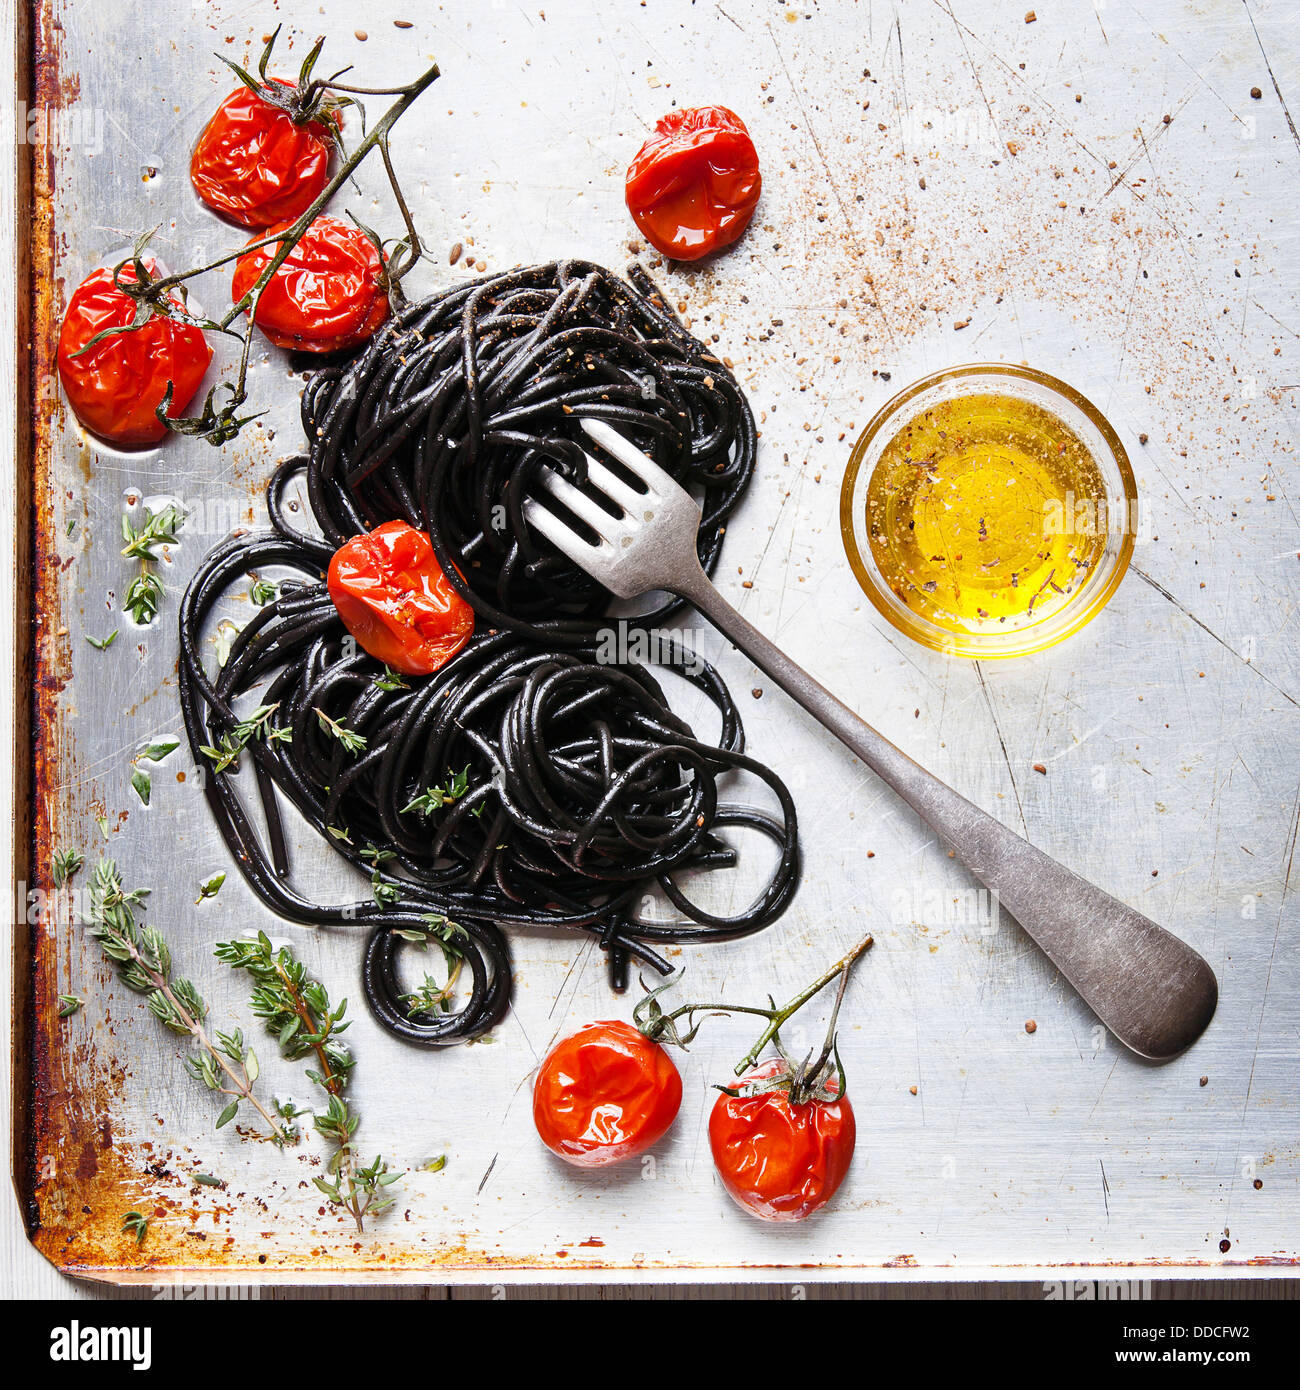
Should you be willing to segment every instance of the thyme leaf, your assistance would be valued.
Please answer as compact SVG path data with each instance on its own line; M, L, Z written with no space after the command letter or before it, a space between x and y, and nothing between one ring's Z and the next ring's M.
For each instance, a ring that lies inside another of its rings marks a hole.
M208 899L215 898L223 885L226 877L225 872L219 872L201 883L199 889L199 897L195 900L197 905Z
M84 863L84 856L72 849L61 848L54 851L51 863L51 876L54 887L60 890L80 869Z
M148 1232L149 1224L149 1218L137 1211L133 1210L125 1213L122 1218L122 1229L131 1234L135 1237L138 1246L143 1244Z
M147 807L150 802L152 783L149 774L136 765L131 772L130 784L143 804Z

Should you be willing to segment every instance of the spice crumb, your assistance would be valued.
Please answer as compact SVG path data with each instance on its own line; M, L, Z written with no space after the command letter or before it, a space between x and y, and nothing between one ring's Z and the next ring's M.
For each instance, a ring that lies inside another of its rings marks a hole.
M1032 770L1042 775L1046 775L1047 769L1045 765L1039 762L1037 762L1032 765Z
M1262 91L1258 86L1250 88L1250 97L1253 99L1258 100L1262 98Z
M368 35L366 31L358 29L353 32L358 41L365 41L368 39Z
M762 688L753 688L751 693L754 699L760 699L763 693Z
M463 246L461 242L457 242L452 245L449 254L449 264L454 265L458 262L463 253Z
M1207 1075L1204 1075L1199 1078L1199 1086L1204 1087L1208 1085L1208 1081L1209 1079Z
M915 1097L918 1093L918 1088L915 1084L909 1087L909 1093Z
M1036 1032L1037 1027L1036 1020L1032 1019L1027 1020L1024 1026L1025 1032L1028 1034L1032 1034Z
M1037 17L1035 12L1032 10L1025 13L1025 24L1031 24L1036 22Z

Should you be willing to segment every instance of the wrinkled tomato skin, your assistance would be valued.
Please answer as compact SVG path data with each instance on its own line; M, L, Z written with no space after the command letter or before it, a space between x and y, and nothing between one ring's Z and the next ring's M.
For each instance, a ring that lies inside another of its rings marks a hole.
M317 217L265 287L257 304L254 322L274 345L296 351L327 353L356 347L371 337L389 316L389 299L381 283L382 263L374 243L361 231L328 216ZM238 302L263 273L277 249L273 243L241 255L232 280L232 298ZM268 234L284 231L291 222L269 229Z
M113 270L101 267L85 279L73 293L60 330L57 361L62 386L76 416L86 428L107 441L137 447L160 442L169 431L154 415L170 380L175 384L168 414L178 418L191 401L212 359L212 350L201 330L156 314L139 330L110 336L79 357L73 355L103 329L129 325L135 318L135 302L115 285ZM126 264L119 275L122 281L135 281L134 266ZM141 259L151 275L160 273L156 262L147 257Z
M453 588L438 564L428 536L401 521L391 521L348 541L332 556L327 575L328 591L347 630L365 651L398 672L409 675L428 675L442 666L469 642L474 626L474 611Z
M191 181L200 199L216 212L245 227L262 228L300 217L328 183L332 144L328 127L320 120L297 125L289 115L242 84L222 101L199 137L189 162Z
M533 1113L536 1130L547 1148L574 1167L593 1168L617 1163L648 1150L668 1131L680 1108L682 1089L680 1075L666 1051L627 1023L602 1020L588 1025L560 1041L543 1060L534 1083Z
M627 170L625 185L626 203L641 233L662 255L682 261L695 261L736 241L748 226L761 193L762 181L756 149L741 118L726 107L712 106L674 110L657 122L655 133L642 147Z
M803 1220L831 1200L848 1172L856 1141L855 1117L849 1099L828 1102L817 1100L792 1108L785 1092L775 1091L737 1098L720 1095L710 1116L709 1135L715 1166L726 1190L743 1209L764 1220L783 1222ZM741 1079L740 1085L770 1077L780 1064L763 1064Z

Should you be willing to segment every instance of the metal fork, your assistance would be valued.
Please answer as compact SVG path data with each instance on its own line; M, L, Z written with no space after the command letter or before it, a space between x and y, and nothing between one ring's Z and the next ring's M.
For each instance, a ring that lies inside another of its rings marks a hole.
M641 482L644 493L587 454L588 483L621 511L616 517L556 471L544 469L540 481L547 495L599 537L595 543L533 497L523 504L527 522L618 598L662 590L685 598L759 667L890 786L926 822L1039 945L1113 1034L1132 1051L1156 1061L1174 1057L1191 1044L1208 1025L1217 1004L1217 982L1209 965L1196 951L1148 918L1077 876L954 791L905 755L799 667L728 604L703 572L696 549L700 509L689 493L628 440L605 422L583 419L585 433Z

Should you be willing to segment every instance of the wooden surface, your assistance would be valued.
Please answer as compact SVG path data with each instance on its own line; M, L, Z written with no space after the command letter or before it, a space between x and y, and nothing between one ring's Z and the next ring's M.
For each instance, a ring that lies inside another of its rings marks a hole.
M912 753L1061 858L1188 936L1221 972L1226 998L1203 1051L1159 1073L1098 1045L1088 1015L1017 932L934 920L918 893L961 888L941 852L769 695L745 711L753 745L793 781L816 850L799 909L758 951L750 980L799 970L862 917L882 938L850 1063L869 1077L869 1171L844 1200L872 1259L914 1248L913 1233L940 1223L964 1261L1154 1256L1209 1258L1225 1225L1246 1257L1297 1252L1295 916L1288 894L1296 815L1295 645L1286 628L1296 605L1291 469L1298 292L1292 195L1300 148L1284 104L1300 73L1284 6L1155 4L1023 21L1023 6L916 5L822 8L752 23L749 6L720 6L705 35L737 45L723 100L760 111L771 84L769 223L715 274L674 280L691 314L715 317L765 423L765 465L723 557L754 583L747 613ZM977 356L1031 359L1089 391L1122 432L1155 515L1131 576L1095 627L1052 655L994 668L942 662L870 621L837 552L833 498L850 431L897 386L935 365ZM699 78L729 66L619 8L603 54L623 84L568 195L603 207L586 221L557 206L553 223L583 252L617 264L622 214L609 205L609 173L666 101L719 99ZM463 206L494 266L537 254L511 231L515 201L539 196L494 154L481 193L450 173L481 158L485 129L505 129L506 102L458 87L447 102L492 108L473 131L458 123L430 175L426 209L451 241ZM495 6L470 21L454 6L444 32L423 36L448 65L501 62L495 27L522 23ZM122 178L68 257L70 278L141 214L139 187ZM20 1293L79 1292L27 1248L7 1206L5 1238ZM558 1019L521 1001L523 1024L549 1030L602 1005L598 970L579 975ZM484 1069L493 1087L514 1086L531 1063L526 1038L506 1030ZM572 965L563 951L530 946L521 963L541 1002ZM835 372L820 371L841 345L834 287L874 329ZM126 1020L118 1032L155 1085L167 1083L150 1020ZM844 154L841 82L873 106L852 129L868 167ZM84 590L104 584L92 555L66 596L80 662ZM402 1132L409 1096L368 1102L384 1141ZM856 52L875 77L835 74L823 82L816 54ZM181 1118L175 1140L203 1132L202 1097L170 1092ZM763 1261L762 1241L732 1221L727 1257ZM510 1176L523 1193L555 1179L522 1151ZM86 746L87 762L116 757L144 726ZM587 53L575 109L610 85ZM960 1291L1042 1298L1040 1280ZM554 5L549 22L569 25L557 51L581 52L575 19ZM854 1294L896 1298L932 1285L881 1286L864 1279ZM402 1053L366 1031L361 1049L395 1067ZM1246 1283L1244 1297L1296 1292L1294 1280ZM211 458L171 448L168 467L214 467ZM1257 1201L1242 1163L1266 1166L1266 1196ZM762 317L789 320L786 335L765 349ZM854 817L880 854L868 877ZM742 661L723 661L737 690L754 684ZM647 84L639 54L654 50L663 77ZM536 1248L559 1239L541 1212ZM784 1281L759 1287L758 1297L791 1297ZM1030 1052L1020 1025L1032 1014L1040 1025ZM490 1208L474 1217L484 1239L497 1219ZM729 979L722 953L699 969ZM442 1282L401 1296L448 1297ZM687 1224L699 1194L677 1193ZM1007 153L990 153L986 117ZM88 968L70 942L67 969Z

